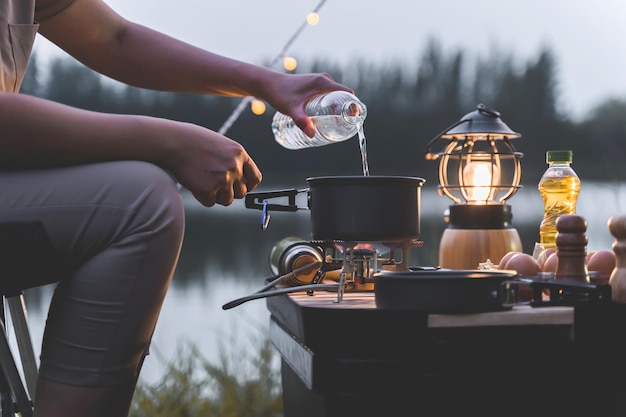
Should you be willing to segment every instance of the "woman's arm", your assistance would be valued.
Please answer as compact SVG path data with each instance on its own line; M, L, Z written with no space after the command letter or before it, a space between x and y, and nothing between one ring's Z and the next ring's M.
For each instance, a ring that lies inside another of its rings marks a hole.
M198 201L207 206L216 204L229 205L236 198L241 198L261 182L261 174L254 162L240 144L208 129L192 124L144 116L106 114L83 110L22 94L0 93L0 125L2 129L0 144L0 169L38 168L114 160L141 160L154 163L172 172L178 182L191 191Z
M277 110L290 115L309 136L313 136L313 127L304 112L304 105L312 96L332 90L352 90L332 80L327 74L313 74L297 75L280 73L266 68L231 59L208 52L145 27L128 21L119 15L100 0L76 0L72 5L57 15L40 23L40 33L74 57L96 71L124 83L148 89L236 96L253 96L264 99Z

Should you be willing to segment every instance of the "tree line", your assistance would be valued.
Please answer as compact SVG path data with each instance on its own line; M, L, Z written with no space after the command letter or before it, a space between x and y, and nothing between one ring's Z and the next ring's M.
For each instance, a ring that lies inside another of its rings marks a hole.
M424 153L430 140L481 103L500 112L504 122L523 137L512 142L522 154L522 184L535 185L546 167L545 152L551 149L571 149L574 153L574 168L582 180L605 181L620 181L626 177L626 165L622 162L626 151L626 127L623 116L626 112L626 99L608 98L589 113L585 119L576 121L558 109L559 94L555 55L548 46L539 50L537 55L520 64L511 53L498 52L472 60L461 50L446 53L436 40L430 39L414 70L408 71L404 62L373 63L364 58L343 66L320 58L298 72L327 72L336 80L352 87L369 109L364 127L371 175L403 175L424 177L429 185L437 184L437 163L425 160ZM233 112L242 99L186 94L156 92L123 85L104 78L68 57L57 57L44 64L35 56L28 69L21 92L94 111L151 115L195 123L217 131ZM326 175L359 175L363 172L357 139L324 147L293 151L284 149L273 140L271 121L274 111L268 106L268 111L259 116L244 110L227 132L227 136L243 144L262 170L265 184L278 184L296 187L304 185L307 177Z

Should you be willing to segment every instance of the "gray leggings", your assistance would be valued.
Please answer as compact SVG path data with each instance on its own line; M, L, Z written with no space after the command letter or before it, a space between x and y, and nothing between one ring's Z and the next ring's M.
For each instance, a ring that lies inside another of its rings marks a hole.
M184 209L176 184L165 171L149 163L130 161L122 161L51 169L0 172L0 222L40 222L48 235L55 258L61 261L62 268L50 268L48 276L29 282L29 277L3 276L3 280L22 280L17 286L24 288L58 281L48 314L41 352L40 376L59 383L87 386L100 386L121 383L136 377L136 371L148 346L180 252L184 227Z

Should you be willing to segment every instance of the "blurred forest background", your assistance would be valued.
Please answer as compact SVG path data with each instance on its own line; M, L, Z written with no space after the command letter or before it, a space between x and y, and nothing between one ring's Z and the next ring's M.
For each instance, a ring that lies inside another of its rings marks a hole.
M364 59L344 67L320 58L307 67L300 65L296 72L327 72L338 81L350 86L368 107L368 116L364 126L371 175L406 175L423 177L431 187L437 184L437 163L424 160L424 152L429 141L481 103L500 112L502 119L511 129L523 135L512 143L522 154L522 184L535 186L546 167L545 152L551 149L571 149L574 153L573 167L583 180L620 182L626 175L626 166L623 162L626 154L626 97L609 97L590 111L584 119L576 120L559 110L559 81L556 76L558 64L549 47L538 51L536 56L521 64L515 60L513 54L494 53L489 57L470 60L462 50L445 53L437 41L431 39L415 71L408 72L403 62L375 64ZM103 112L145 114L195 123L218 131L242 99L185 94L154 92L126 86L100 76L68 57L53 58L44 65L36 54L29 67L21 92L82 108ZM359 175L363 172L356 138L331 146L295 151L286 150L274 142L270 126L274 110L269 107L260 117L246 109L225 134L244 145L264 174L263 188L277 184L301 187L307 177L322 175Z

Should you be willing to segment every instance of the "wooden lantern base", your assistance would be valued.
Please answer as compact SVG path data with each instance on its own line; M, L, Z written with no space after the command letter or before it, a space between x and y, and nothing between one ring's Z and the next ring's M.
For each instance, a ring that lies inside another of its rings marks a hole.
M480 263L485 262L489 259L493 264L497 265L502 257L507 253L511 251L515 251L522 252L522 246L520 237L516 229L494 229L490 230L484 229L471 230L451 229L446 229L442 236L439 251L439 263L441 268L454 269L477 269Z
M520 237L516 229L511 226L510 221L512 217L510 207L506 205L456 205L450 207L449 226L443 233L439 249L439 267L450 269L477 269L480 264L489 260L496 265L505 254L511 251L522 252L523 248Z

